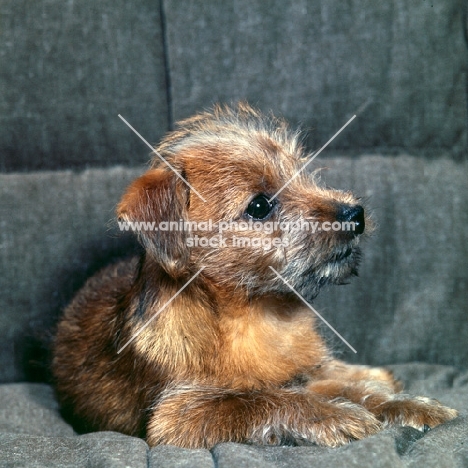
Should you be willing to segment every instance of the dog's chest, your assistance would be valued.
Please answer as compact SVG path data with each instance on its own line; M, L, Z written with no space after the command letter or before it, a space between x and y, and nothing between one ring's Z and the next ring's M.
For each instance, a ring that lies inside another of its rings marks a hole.
M255 387L267 384L281 384L289 381L299 374L321 363L327 354L321 339L315 331L313 325L313 321L309 314L299 313L294 316L283 316L263 310L260 314L257 310L243 316L231 316L221 321L221 330L222 344L219 363L223 369L224 375L229 377L236 386L244 386Z

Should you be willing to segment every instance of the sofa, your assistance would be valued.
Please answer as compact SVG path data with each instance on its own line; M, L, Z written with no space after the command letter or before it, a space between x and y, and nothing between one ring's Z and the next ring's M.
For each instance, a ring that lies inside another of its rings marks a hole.
M459 0L433 2L308 0L289 1L178 2L174 0L108 1L0 0L0 120L0 466L65 467L97 466L234 467L388 467L454 467L468 464L468 303L467 12L466 2ZM325 325L320 328L337 357L350 362L386 366L402 381L408 393L433 397L461 412L457 419L424 433L408 427L389 428L369 438L335 449L316 446L261 447L230 443L219 444L211 450L191 450L168 446L149 447L144 440L112 432L79 433L60 413L49 370L51 336L61 311L88 277L108 263L139 251L132 234L119 232L114 209L127 184L145 170L151 151L117 116L122 115L152 145L179 120L216 103L245 100L265 111L271 110L303 129L305 142L310 151L319 148L355 113L358 118L311 163L324 185L354 191L371 211L378 228L364 243L359 277L344 285L324 289L313 305L358 351L354 354Z

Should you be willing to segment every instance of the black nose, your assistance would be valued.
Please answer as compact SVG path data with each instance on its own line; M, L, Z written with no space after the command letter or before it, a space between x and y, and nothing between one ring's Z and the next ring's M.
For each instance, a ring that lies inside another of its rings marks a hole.
M343 229L349 229L349 233L354 233L354 235L359 235L363 233L365 229L365 221L364 210L362 206L358 205L353 206L347 205L343 205L339 208L337 216L337 220L341 222L350 223L349 226L344 226Z

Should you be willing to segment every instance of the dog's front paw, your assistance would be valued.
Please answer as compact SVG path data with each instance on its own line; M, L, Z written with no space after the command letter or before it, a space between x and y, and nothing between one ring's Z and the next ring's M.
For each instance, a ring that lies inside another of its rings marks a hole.
M386 425L398 425L409 426L417 429L423 431L453 419L459 415L457 411L448 407L444 406L436 400L424 397L414 397L407 395L397 394L392 399L385 402L376 407L373 411L377 418Z
M313 422L312 427L313 436L312 439L316 444L332 447L343 445L355 440L359 440L379 432L382 428L382 423L370 412L363 407L346 401L336 401L334 404L335 408L334 412L322 420Z

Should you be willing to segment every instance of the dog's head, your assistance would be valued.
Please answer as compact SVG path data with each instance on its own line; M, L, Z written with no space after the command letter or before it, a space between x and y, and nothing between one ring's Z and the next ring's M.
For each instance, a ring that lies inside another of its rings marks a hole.
M283 280L309 299L316 295L322 285L339 282L356 272L359 256L358 243L369 221L362 207L351 193L320 188L313 177L300 169L308 160L297 133L291 132L283 120L263 116L244 103L233 109L217 107L211 111L181 122L178 129L167 136L158 148L150 170L131 184L118 206L118 217L128 222L143 222L138 233L147 255L154 258L171 277L189 277L203 267L202 277L225 290L245 291L248 296L289 293L290 289Z

